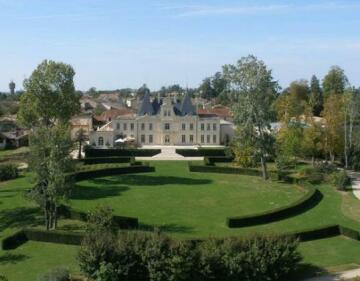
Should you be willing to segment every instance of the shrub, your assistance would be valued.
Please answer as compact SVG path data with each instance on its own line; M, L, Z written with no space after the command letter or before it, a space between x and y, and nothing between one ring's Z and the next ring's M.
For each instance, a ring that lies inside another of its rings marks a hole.
M3 275L0 275L0 281L8 281L8 278Z
M200 148L198 149L176 149L176 153L181 155L185 157L218 157L218 156L222 157L227 156L228 152L223 148Z
M87 147L85 150L85 154L86 158L91 157L89 158L96 157L115 157L122 156L133 157L137 156L150 157L159 154L161 151L161 149L99 149L91 148Z
M3 181L17 178L18 176L18 170L16 165L10 164L3 164L5 165L0 165L0 181Z
M100 164L109 163L130 163L131 159L131 157L96 157L92 158L86 158L79 160L86 165Z
M99 235L89 233L81 248L79 256L81 270L95 280L161 281L178 281L197 280L201 281L220 280L227 281L240 280L244 281L263 280L283 280L296 269L301 258L296 250L298 244L297 240L286 237L273 237L257 236L253 238L243 239L236 238L212 239L200 242L175 241L163 235L134 232L126 232L117 236Z
M69 281L70 279L70 274L68 269L62 268L55 268L46 273L43 274L38 277L38 281Z
M325 179L325 177L321 170L315 167L306 167L300 171L300 175L305 178L306 181L312 184L318 184L322 183Z
M350 183L350 179L346 172L347 171L341 170L343 171L334 172L331 176L331 180L333 185L339 190L345 190L346 188Z

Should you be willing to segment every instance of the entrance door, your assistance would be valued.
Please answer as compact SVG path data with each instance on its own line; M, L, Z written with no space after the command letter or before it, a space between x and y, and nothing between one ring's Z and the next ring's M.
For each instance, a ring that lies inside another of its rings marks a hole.
M171 136L167 135L165 137L165 144L168 145L170 144L170 137Z

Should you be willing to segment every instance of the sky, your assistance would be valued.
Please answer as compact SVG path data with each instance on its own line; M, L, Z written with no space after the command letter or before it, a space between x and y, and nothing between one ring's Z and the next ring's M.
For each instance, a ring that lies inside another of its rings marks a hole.
M270 0L206 0L48 0L0 0L0 91L7 91L10 80L14 80L17 85L17 89L21 89L24 78L29 77L34 68L45 59L65 62L72 65L76 71L75 84L77 89L86 90L93 86L99 89L138 88L144 83L154 90L166 85L176 84L192 87L198 86L204 78L212 75L221 69L223 64L235 64L241 57L252 54L264 61L273 72L274 79L278 80L281 86L286 87L292 80L309 79L315 73L321 80L332 65L339 65L344 69L352 85L360 87L360 0L321 1L313 0L292 1Z

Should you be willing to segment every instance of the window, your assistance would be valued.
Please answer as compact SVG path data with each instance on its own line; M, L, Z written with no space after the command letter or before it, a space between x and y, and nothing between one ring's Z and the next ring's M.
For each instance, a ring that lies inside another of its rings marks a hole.
M99 137L98 140L98 146L103 146L104 145L104 141L103 137Z
M116 129L119 130L120 130L120 123L117 123L116 125Z
M165 143L168 144L170 143L170 136L166 135L165 138Z
M145 143L145 135L141 135L141 143Z
M190 130L193 130L194 128L194 127L193 123L190 123Z
M186 124L184 123L182 123L182 130L186 130Z
M149 135L149 143L153 143L153 135Z
M127 130L127 123L124 123L123 126L123 130Z
M150 131L153 130L153 124L151 123L149 123L149 129Z
M215 135L213 135L213 143L216 143L217 141L217 136Z
M217 124L215 122L213 125L213 130L216 131L217 129Z
M189 138L190 143L193 143L194 141L194 136L192 135L190 135Z
M186 141L186 136L184 135L182 135L182 143L185 143Z
M210 143L210 135L207 135L207 143Z
M130 126L131 131L135 130L134 129L134 123L131 123Z
M165 131L166 130L170 130L170 124L169 123L165 123L164 126Z
M204 123L201 123L201 131L204 131L205 126Z
M141 130L145 130L145 124L143 123L141 123Z
M209 122L207 125L207 131L210 131L211 127Z
M201 135L201 143L202 143L206 142L204 140L204 135Z

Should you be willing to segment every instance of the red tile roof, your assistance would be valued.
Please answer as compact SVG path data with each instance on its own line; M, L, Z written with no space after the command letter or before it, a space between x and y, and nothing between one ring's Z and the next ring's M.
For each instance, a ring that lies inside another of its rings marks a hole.
M130 109L124 108L120 108L122 109L111 109L104 112L100 115L94 116L94 119L100 122L108 122L114 119L119 116L134 114L133 113Z

